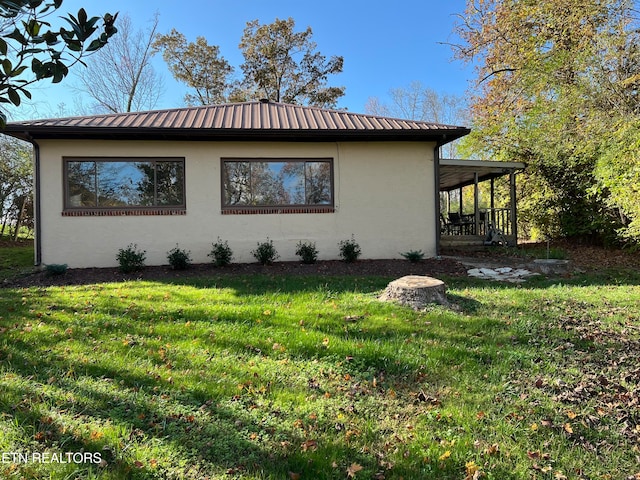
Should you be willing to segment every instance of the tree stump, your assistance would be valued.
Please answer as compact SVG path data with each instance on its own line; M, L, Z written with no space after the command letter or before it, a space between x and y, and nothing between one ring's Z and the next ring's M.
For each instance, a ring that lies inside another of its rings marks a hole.
M382 301L392 301L412 308L418 310L424 309L429 303L435 303L448 306L449 304L446 298L446 288L444 283L440 280L427 276L409 275L390 282L383 293L379 298Z

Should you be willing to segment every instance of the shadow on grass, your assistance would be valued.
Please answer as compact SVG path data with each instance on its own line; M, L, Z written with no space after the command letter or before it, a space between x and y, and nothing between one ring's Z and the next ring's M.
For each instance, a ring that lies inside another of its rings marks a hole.
M129 295L125 284L120 292L99 287L92 298L74 298L74 291L40 290L36 293L12 289L0 290L0 307L7 313L0 322L0 358L7 373L0 395L0 412L25 431L24 441L43 449L102 452L106 466L83 466L98 475L126 478L151 478L164 472L197 478L224 473L258 472L265 478L285 478L291 472L302 471L316 478L345 478L344 459L376 471L376 457L362 453L360 445L311 444L309 434L278 420L283 413L273 406L268 392L241 390L234 395L213 393L207 385L184 383L166 368L160 376L152 366L157 345L176 344L192 337L184 322L213 329L227 328L232 333L223 338L203 338L201 349L214 348L228 353L230 373L235 367L251 372L245 365L256 359L285 360L310 365L319 362L356 378L385 377L381 392L391 388L408 399L421 388L416 378L426 373L429 385L445 385L450 375L449 365L483 371L496 360L498 350L519 350L500 329L500 322L486 321L482 327L494 333L481 335L473 325L461 326L457 332L430 331L428 322L456 322L456 314L443 310L421 314L409 312L406 328L385 329L384 319L391 320L405 309L376 302L375 295L386 283L386 279L319 278L257 279L251 277L183 283L179 286L201 290L215 286L231 289L233 299L197 305L188 293L171 288L174 306L162 310L151 291L174 286L162 283L142 284L135 296ZM287 344L286 355L278 351L266 336L270 332L287 339L287 329L302 327L283 321L277 310L286 308L288 294L308 293L316 298L317 310L305 311L304 328L313 341ZM102 342L122 347L128 335L142 339L142 344L121 354L132 367L150 363L147 375L138 370L109 366ZM351 303L343 294L354 292L370 296L371 301L348 306L357 319L354 323L332 313L334 303ZM260 317L260 324L243 310L211 313L226 302L244 309L250 296L261 296L277 305L255 305L248 313ZM428 365L420 347L409 360L401 352L404 344L423 341L437 365ZM137 446L152 448L159 444L166 452L158 465L135 451ZM300 391L290 392L303 398L324 393L309 380ZM91 435L92 424L121 431L118 435ZM80 361L58 345L67 344L70 351L76 341L87 361ZM187 355L174 361L176 372L189 370ZM161 336L150 332L149 325L164 325L173 330ZM30 294L44 302L35 309L28 305ZM411 477L413 467L398 465L397 470ZM38 334L38 322L46 325L48 333ZM251 412L260 407L263 419ZM337 429L332 423L322 428ZM81 287L85 294L93 287ZM167 362L156 360L158 368ZM342 466L338 469L331 467L333 462ZM264 308L274 311L264 316Z
M278 479L287 473L288 458L276 459L249 438L260 433L260 428L241 408L231 411L211 399L203 400L203 393L176 390L167 382L98 365L81 366L61 359L50 361L42 352L43 341L36 345L18 342L2 346L0 352L13 381L5 380L0 393L0 412L24 432L25 447L29 446L33 451L98 452L106 465L78 465L95 473L108 475L112 478L156 478L164 470L170 475L200 478L229 471L260 470ZM137 444L162 444L168 454L159 464L135 454ZM122 432L117 438L94 432L105 426ZM49 473L43 473L42 478L49 478ZM82 374L70 373L84 369ZM196 472L194 465L200 465Z
M377 460L356 444L313 444L309 432L288 424L266 388L264 392L244 386L233 393L216 391L203 382L181 381L179 374L195 368L187 350L171 362L158 358L159 347L199 339L197 356L214 347L228 358L227 374L233 379L234 368L247 376L257 373L248 367L253 361L292 362L308 367L319 364L360 380L385 377L383 389L392 389L410 404L419 390L450 384L452 376L467 378L470 386L485 372L498 377L506 373L499 368L523 369L538 352L523 339L516 338L499 319L472 318L438 307L420 314L375 301L376 294L387 284L388 278L244 277L221 276L216 278L80 287L74 289L26 291L14 289L0 289L0 329L0 360L6 374L0 394L0 412L27 432L26 441L37 441L39 447L103 452L108 463L105 467L90 466L93 472L119 478L151 478L169 474L197 478L229 472L231 476L251 472L264 478L287 478L289 470L318 478L344 478L345 459L376 472ZM459 478L460 472L439 472L435 461L417 470L416 464L398 464L392 475L407 478ZM313 305L300 314L300 320L284 315L292 298L287 295L309 295ZM304 399L327 392L310 376L291 396ZM481 312L482 302L458 294L449 296L468 316ZM88 361L75 360L57 345L73 346L65 330L70 328ZM116 368L108 363L102 342L109 343L131 368ZM89 430L94 423L111 425L125 433L92 437ZM450 280L457 289L487 285L484 281ZM166 452L158 465L151 464L154 445ZM165 307L159 298L165 290L172 298L172 304ZM129 336L142 342L134 348L124 348ZM548 288L560 283L541 281L531 288ZM30 295L44 301L39 307L28 306ZM349 408L354 400L346 394L339 408ZM145 458L136 453L138 446L152 450ZM38 334L38 322L46 324L50 333ZM515 288L509 284L491 284L491 289ZM225 288L227 297L206 289ZM301 329L309 340L294 340ZM355 320L347 320L339 311L347 311ZM358 293L358 301L350 299L350 293ZM147 373L137 368L148 363ZM285 343L286 352L275 347ZM165 328L162 334L149 329ZM402 351L412 347L411 356ZM385 321L396 322L388 329ZM501 478L511 478L506 470Z

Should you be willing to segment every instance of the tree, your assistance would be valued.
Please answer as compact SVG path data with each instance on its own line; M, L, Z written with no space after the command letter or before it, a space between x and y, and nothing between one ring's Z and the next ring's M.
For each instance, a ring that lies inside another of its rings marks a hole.
M226 102L231 86L230 78L233 70L228 61L220 55L219 46L209 45L204 37L197 37L196 43L188 43L185 36L174 29L168 34L157 35L153 44L154 51L161 51L163 58L168 65L175 79L184 83L196 93L188 93L185 97L186 105L206 105Z
M134 31L131 20L126 14L119 21L119 33L106 46L94 54L87 62L89 68L83 70L78 74L81 84L81 90L85 91L96 103L97 110L101 112L116 113L154 109L162 93L163 83L151 64L152 52L152 43L155 37L159 18L157 13L152 20L150 29Z
M3 0L0 4L0 103L10 103L16 106L20 105L21 97L32 98L28 87L35 82L50 78L53 83L61 82L67 75L70 67L82 61L82 57L105 46L109 38L117 32L114 25L117 15L105 14L102 18L103 28L98 28L99 17L89 17L84 9L80 9L76 16L69 14L63 18L71 29L53 26L46 20L62 6L62 0L53 0L49 2L42 0ZM0 112L0 128L6 124L6 115Z
M244 74L243 85L246 91L277 102L292 103L325 107L334 107L340 97L344 95L344 87L327 87L328 76L342 72L343 68L343 56L334 56L328 59L316 51L316 44L311 40L312 32L310 27L301 32L294 32L295 22L290 18L286 20L276 19L272 24L260 25L258 20L248 22L239 45L245 60L241 67Z
M385 116L454 125L464 125L468 123L467 107L465 99L459 96L443 93L439 93L430 88L423 86L421 82L416 81L405 87L390 89L391 104L381 103L377 97L368 98L364 111L369 114ZM446 158L456 158L459 141L454 141L444 146L442 156Z
M529 221L532 231L551 235L610 238L620 226L620 217L611 207L606 189L598 188L596 166L615 118L620 118L610 102L637 107L635 89L621 87L639 72L635 63L625 60L630 42L633 29L631 0L542 0L537 2L497 0L469 0L465 15L461 16L456 30L463 42L455 47L458 58L474 62L477 67L478 90L470 102L474 129L466 142L473 150L498 159L525 161L528 166L519 205L521 218Z
M31 179L32 167L32 155L30 145L14 138L1 135L0 143L0 235L4 234L8 225L14 226L16 234L21 222L25 220L24 215L32 193L32 183Z

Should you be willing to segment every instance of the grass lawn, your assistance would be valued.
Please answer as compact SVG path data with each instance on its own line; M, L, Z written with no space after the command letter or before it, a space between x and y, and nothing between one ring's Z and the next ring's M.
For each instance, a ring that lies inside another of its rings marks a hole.
M460 307L459 311L435 306L422 313L375 300L390 278L227 276L173 284L147 281L53 288L0 290L0 477L35 479L406 479L640 479L640 275L611 274L553 281L537 280L520 287L459 278L447 279L449 298Z
M0 282L8 278L33 270L34 260L34 252L32 242L22 241L16 245L5 237L0 237Z

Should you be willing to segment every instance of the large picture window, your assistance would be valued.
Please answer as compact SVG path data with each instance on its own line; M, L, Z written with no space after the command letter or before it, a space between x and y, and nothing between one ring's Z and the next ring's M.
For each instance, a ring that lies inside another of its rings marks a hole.
M149 159L145 158L68 158L64 160L65 188L65 209L133 209L156 208L183 208L185 204L184 173L184 159L168 158Z
M334 207L332 159L222 159L222 198L223 208L229 209L240 208L256 208L264 210L265 208L296 207L304 211L305 208L317 211L318 207Z

